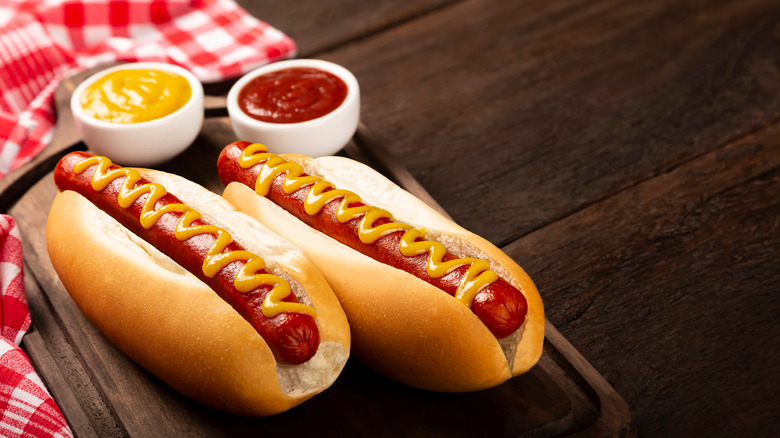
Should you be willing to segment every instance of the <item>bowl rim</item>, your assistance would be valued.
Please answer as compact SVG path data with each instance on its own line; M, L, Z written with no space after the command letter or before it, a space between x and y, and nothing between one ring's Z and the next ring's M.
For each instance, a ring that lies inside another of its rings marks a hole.
M192 72L185 68L177 65L164 62L152 61L144 61L140 62L132 62L119 64L99 71L91 75L83 81L74 89L70 101L70 109L75 118L84 124L99 128L120 130L129 130L146 127L153 127L164 124L170 119L178 116L186 111L190 111L196 105L202 106L204 92L202 83ZM109 73L122 70L139 70L139 69L162 70L172 72L185 77L190 85L191 95L187 102L180 108L167 115L147 121L131 123L115 123L97 119L87 114L83 109L80 103L80 98L85 89Z
M232 85L228 93L226 103L229 117L247 125L269 131L281 131L311 127L325 123L334 118L338 118L341 113L348 111L350 107L359 102L360 91L358 82L353 73L341 65L321 59L288 59L264 65L245 74ZM295 67L307 67L316 68L333 74L340 78L347 86L347 94L343 102L337 107L328 113L314 119L292 123L277 123L260 121L247 115L238 105L238 94L245 85L257 77L267 73Z

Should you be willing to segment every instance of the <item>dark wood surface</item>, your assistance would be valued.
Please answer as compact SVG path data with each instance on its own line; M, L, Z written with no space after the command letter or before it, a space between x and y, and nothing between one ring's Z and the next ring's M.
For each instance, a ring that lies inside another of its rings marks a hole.
M476 401L497 409L487 424L514 424L497 435L572 433L577 427L560 419L570 414L588 436L635 433L639 436L777 436L780 431L780 225L780 3L774 0L680 1L405 1L239 1L240 5L297 40L300 56L335 60L351 70L361 83L363 136L374 150L380 146L459 223L501 246L535 279L545 302L550 331L543 368L495 392L515 401L504 411L489 394L456 400L406 392L353 363L335 391L343 398L366 389L389 403L397 425L387 435L478 435L471 424L439 422L442 413ZM74 380L87 386L55 394L70 410L69 420L84 436L153 435L153 424L164 424L179 435L206 435L210 430L243 431L242 421L206 413L178 397L124 357L87 324L47 272L40 234L52 188L44 179L12 208L12 215L31 218L20 225L27 240L28 289L37 319L24 344L47 346L33 358L50 387L65 388ZM216 173L207 171L222 146L235 138L216 110L188 155L162 166L220 191ZM386 421L365 399L355 401L363 410L336 409L342 423L364 425L343 434L371 435L370 423ZM314 399L283 419L313 419L332 398ZM206 91L219 94L230 84L209 84ZM622 401L630 407L630 424L626 423ZM147 413L136 408L139 403L159 410ZM364 152L354 145L346 153L357 156ZM546 388L533 400L532 388ZM546 415L547 424L533 424Z
M290 421L297 422L293 436L503 436L632 436L631 412L623 399L553 325L547 321L544 352L538 364L529 372L493 389L470 394L440 394L417 390L382 377L353 359L333 386L304 405L274 417L254 419L231 416L203 406L176 393L123 355L85 319L57 278L46 253L45 224L48 210L56 191L49 172L25 192L10 210L22 229L26 267L25 274L28 298L34 323L22 345L78 436L193 436L214 437L253 436L260 427L268 434L290 434ZM214 163L219 150L234 137L226 116L208 117L201 135L186 153L186 160L173 160L162 168L187 176L218 192L222 187L202 163ZM343 153L370 163L434 206L440 208L413 176L376 141L364 125ZM90 72L64 80L60 87L70 90ZM60 155L56 141L43 157ZM220 97L211 97L212 108L219 108ZM453 417L452 413L467 410L470 415ZM84 149L81 142L67 148ZM42 160L39 167L48 167L47 159ZM17 178L18 184L28 178Z

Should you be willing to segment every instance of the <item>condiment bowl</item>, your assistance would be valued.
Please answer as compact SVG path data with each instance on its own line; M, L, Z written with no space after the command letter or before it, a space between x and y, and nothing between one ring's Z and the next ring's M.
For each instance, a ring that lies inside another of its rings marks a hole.
M202 83L189 71L176 65L157 62L139 62L118 65L101 71L91 76L77 86L72 95L70 105L76 125L84 142L91 152L106 156L118 164L128 166L153 166L171 159L190 146L200 131L204 116L204 95ZM88 114L82 106L81 99L82 95L88 87L108 74L118 71L135 69L159 70L178 74L186 79L191 89L191 96L183 106L169 114L151 120L133 123L116 123L98 119Z
M227 99L227 109L233 129L239 139L264 144L271 153L295 153L315 157L335 154L349 142L357 128L360 111L360 92L358 82L354 75L344 67L324 60L308 59L295 59L282 61L266 65L248 73L238 80L230 89ZM240 106L239 99L242 89L259 76L282 70L301 67L317 69L334 75L343 81L347 88L346 95L342 103L330 112L314 119L293 123L277 123L258 120L248 115Z

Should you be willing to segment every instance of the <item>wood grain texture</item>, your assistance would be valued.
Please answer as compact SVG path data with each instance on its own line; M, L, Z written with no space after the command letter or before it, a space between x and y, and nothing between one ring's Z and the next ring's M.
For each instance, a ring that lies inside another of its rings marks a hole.
M299 57L308 57L319 56L323 52L365 37L453 3L453 0L419 0L411 2L400 0L376 0L368 2L360 0L344 0L324 2L316 0L306 0L291 2L278 0L274 1L260 0L243 0L238 3L257 17L271 24L295 40Z
M535 279L543 293L549 318L596 366L632 406L639 436L771 436L777 429L780 351L776 341L780 335L778 285L780 281L780 226L780 126L776 126L712 152L534 232L506 248L508 253L521 262Z
M459 223L500 245L736 139L780 117L779 3L767 0L730 2L506 1L477 0L464 2L328 54L329 58L347 66L356 74L364 90L362 119Z
M780 358L776 345L778 304L777 149L774 125L780 117L780 3L770 1L638 2L598 1L541 2L467 1L328 54L330 58L353 69L365 90L363 121L447 211L463 225L497 243L510 244L509 251L539 284L550 318L626 398L635 414L640 436L722 436L734 433L771 437L778 429ZM758 131L761 147L745 136Z

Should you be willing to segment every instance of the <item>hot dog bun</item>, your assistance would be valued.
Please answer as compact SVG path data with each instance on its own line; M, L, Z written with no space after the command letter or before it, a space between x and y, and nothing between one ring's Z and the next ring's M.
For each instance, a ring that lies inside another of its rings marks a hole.
M395 219L408 224L425 228L429 237L442 243L456 256L478 257L488 262L497 274L522 292L528 304L528 312L522 326L515 334L499 341L471 311L451 296L405 272L376 261L315 230L241 183L229 183L222 196L304 250L327 279L341 302L350 322L355 356L381 373L412 386L441 392L466 392L492 387L529 370L541 357L544 334L544 313L542 301L532 280L513 260L489 242L457 225L368 166L343 157L323 157L315 159L299 155L285 154L281 158L300 164L306 173L321 177L335 186L358 194L365 203L391 211Z
M50 210L47 226L47 246L54 268L73 299L90 321L125 354L177 390L194 399L224 411L247 416L264 416L281 412L297 405L329 387L341 372L349 356L350 334L346 317L330 287L308 258L295 246L275 235L256 221L238 212L224 199L197 185L174 175L139 169L144 178L161 184L185 203L200 211L204 218L228 230L238 244L264 258L272 272L288 280L301 301L315 307L321 342L316 355L302 365L277 364L270 349L253 327L205 284L152 246L136 236L76 192L64 191L57 195Z

